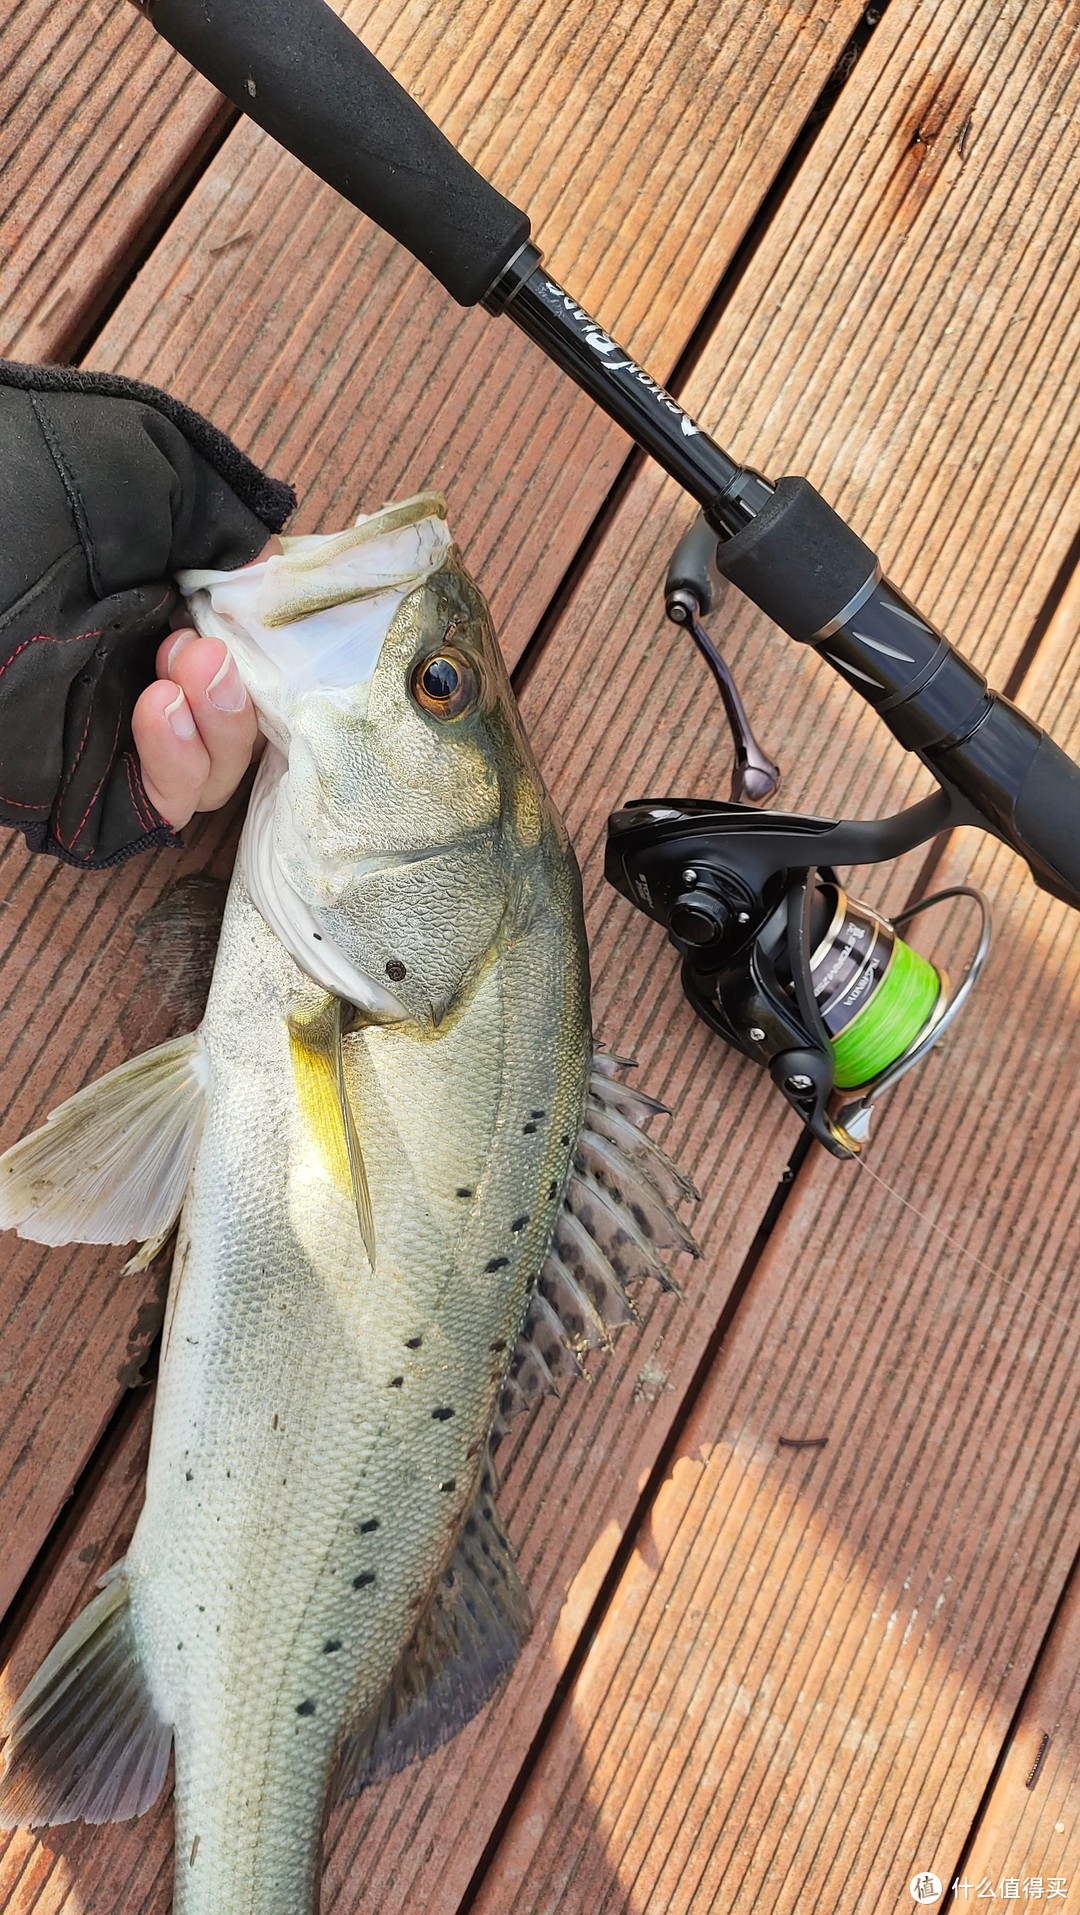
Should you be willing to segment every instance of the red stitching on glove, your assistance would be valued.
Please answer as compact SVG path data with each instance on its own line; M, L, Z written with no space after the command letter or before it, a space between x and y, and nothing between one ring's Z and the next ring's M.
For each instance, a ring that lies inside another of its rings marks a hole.
M90 814L100 795L106 779L112 769L121 726L121 719L119 716L105 770L90 799L79 825L70 841L64 848L72 852ZM57 828L57 840L63 845L63 841Z
M57 835L60 840L59 821L63 802L74 776L85 747L90 727L98 685L92 691L82 737L73 760L55 801L55 806L57 817Z
M139 769L129 751L124 751L123 758L128 786L133 809L138 820L147 830L155 829L158 823L164 822L151 805L143 785Z
M39 642L66 643L75 643L102 636L101 630L94 630L66 637L44 634L36 634L22 641L3 663L0 667L0 677L20 654L24 650L33 644Z

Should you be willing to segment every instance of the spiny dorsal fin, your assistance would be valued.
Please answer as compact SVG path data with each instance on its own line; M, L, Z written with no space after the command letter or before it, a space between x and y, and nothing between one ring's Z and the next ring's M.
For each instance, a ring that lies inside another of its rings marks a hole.
M579 1181L602 1192L622 1221L629 1217L645 1242L658 1249L684 1249L696 1256L697 1251L693 1235L658 1190L643 1166L635 1166L607 1139L591 1131L586 1125L579 1138L574 1158L575 1173Z
M173 1729L159 1719L150 1700L131 1621L127 1584L121 1563L106 1578L104 1587L63 1635L10 1712L1 1730L6 1740L0 1760L0 1830L82 1821L89 1823L126 1820L140 1814L157 1799L165 1782Z
M610 1347L610 1331L638 1317L629 1287L650 1276L668 1290L676 1289L658 1252L663 1248L678 1248L700 1255L692 1235L672 1207L682 1198L698 1196L692 1184L638 1126L665 1107L622 1083L617 1075L630 1061L599 1052L594 1058L585 1116L560 1214L500 1395L492 1439L498 1444L515 1416L532 1407L542 1393L558 1393L555 1377L569 1373L560 1365L559 1346L583 1375L582 1354L589 1348Z
M626 1159L640 1167L657 1190L673 1205L685 1198L700 1202L700 1193L692 1182L655 1142L616 1107L591 1094L587 1107L586 1128L594 1135L605 1139L617 1148Z
M41 1127L0 1155L0 1228L14 1228L23 1237L52 1246L76 1242L118 1244L164 1236L177 1220L190 1178L208 1102L211 1067L199 1032L167 1042L122 1065L56 1108Z
M322 992L315 1003L297 1002L287 1017L294 1073L303 1111L326 1156L333 1174L350 1185L363 1243L371 1266L375 1267L376 1249L375 1228L369 1183L346 1080L343 1047L344 1021L349 1012L341 999Z
M511 1668L531 1627L530 1607L514 1566L511 1548L494 1505L494 1478L489 1468L459 1538L448 1569L413 1642L398 1662L379 1711L347 1739L340 1758L337 1787L341 1796L354 1795L367 1786L394 1773L448 1741L495 1695Z

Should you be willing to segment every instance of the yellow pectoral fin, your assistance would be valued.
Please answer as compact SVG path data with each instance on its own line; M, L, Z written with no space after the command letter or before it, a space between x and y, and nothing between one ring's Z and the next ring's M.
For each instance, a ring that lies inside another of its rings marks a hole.
M324 993L313 1009L296 1006L287 1018L294 1075L302 1115L336 1184L351 1192L367 1257L374 1270L376 1254L374 1219L367 1173L345 1076L342 1040L346 1009L341 999Z

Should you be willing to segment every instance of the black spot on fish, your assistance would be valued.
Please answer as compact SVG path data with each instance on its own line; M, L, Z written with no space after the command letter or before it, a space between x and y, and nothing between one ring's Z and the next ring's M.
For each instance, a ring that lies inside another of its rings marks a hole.
M374 1572L365 1571L353 1578L353 1588L360 1589L369 1586L375 1583L376 1579Z
M422 1336L418 1335L405 1340L405 1347L414 1350L421 1347L423 1340Z
M390 1380L388 1387L393 1388L402 1388L404 1379L403 1376L399 1375Z
M313 1716L316 1712L316 1702L309 1698L304 1700L301 1704L297 1706L296 1712L299 1716L308 1717Z
M182 1641L177 1642L177 1650L182 1652L184 1645Z
M406 965L397 959L390 959L385 966L385 972L388 978L395 982L399 982L405 979L407 975Z
M358 1527L358 1533L363 1534L371 1533L375 1531L379 1528L379 1519L374 1518L363 1521Z
M450 1478L440 1483L439 1487L441 1492L445 1493L453 1491L456 1487L456 1479Z
M537 1120L545 1118L546 1112L542 1109L534 1109L530 1114L532 1118Z
M497 1339L488 1346L491 1353L502 1353L507 1347L506 1339Z
M456 1196L461 1199L465 1199L470 1198L473 1194L472 1188L467 1187L459 1187L456 1191Z
M508 1266L509 1259L503 1256L499 1256L489 1260L485 1267L485 1272L492 1273Z
M561 1137L560 1141L565 1146L569 1146L571 1141L570 1135L565 1133Z
M435 1420L446 1421L453 1417L455 1413L453 1408L449 1406L441 1406L436 1408L432 1412L432 1418Z
M323 1646L323 1653L333 1653L341 1649L342 1644L340 1639L328 1639Z
M536 1133L537 1127L534 1122L526 1122L523 1126L523 1134L528 1135L532 1135Z
M549 1200L554 1200L558 1192L558 1182L554 1180L549 1184L548 1195Z
M193 1481L193 1471L189 1469L185 1473L185 1480L189 1482Z
M313 937L315 941L323 941L322 933L314 932Z
M529 1214L525 1213L512 1221L510 1228L513 1232L518 1233L525 1229L530 1220Z
M466 1520L464 1526L465 1534L472 1536L476 1534L477 1526L475 1518L471 1515Z

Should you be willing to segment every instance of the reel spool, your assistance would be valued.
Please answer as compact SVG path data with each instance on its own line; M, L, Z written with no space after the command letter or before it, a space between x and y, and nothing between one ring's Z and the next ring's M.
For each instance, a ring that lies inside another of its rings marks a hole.
M829 1038L837 1089L861 1088L871 1084L935 1028L944 1008L948 991L947 975L907 945L894 925L863 903L849 898L841 886L817 880L811 913L812 948L808 961L814 998Z

